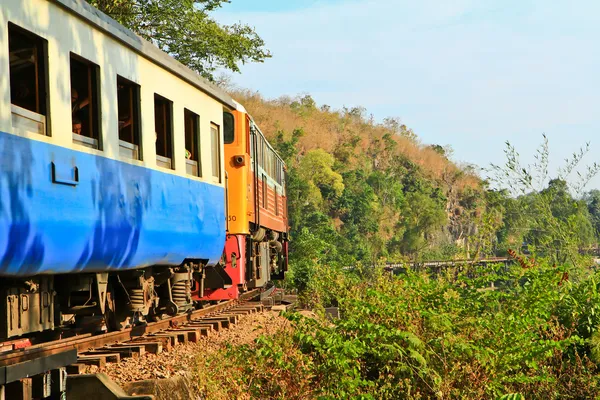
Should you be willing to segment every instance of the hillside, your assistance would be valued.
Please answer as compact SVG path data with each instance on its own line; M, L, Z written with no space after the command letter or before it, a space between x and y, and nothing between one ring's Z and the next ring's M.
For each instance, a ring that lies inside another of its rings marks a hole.
M387 119L381 124L374 122L362 108L334 110L327 106L318 106L309 95L295 98L287 97L269 100L254 92L237 90L232 93L248 110L266 135L286 159L289 171L289 204L294 239L316 241L321 248L316 256L321 260L330 263L346 263L356 261L371 262L380 258L419 257L431 258L456 256L467 248L477 233L472 227L483 212L481 201L483 194L482 180L473 173L448 160L442 147L422 144L415 133L396 119Z

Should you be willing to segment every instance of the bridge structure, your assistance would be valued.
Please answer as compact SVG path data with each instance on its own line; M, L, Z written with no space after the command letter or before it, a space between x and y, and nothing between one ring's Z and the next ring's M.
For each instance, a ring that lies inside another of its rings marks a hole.
M385 269L390 271L397 270L403 270L410 269L415 271L428 269L431 270L436 270L455 267L476 266L482 266L494 264L501 264L508 265L514 262L514 259L505 257L489 257L491 258L475 259L443 260L433 261L423 261L401 262L386 262Z

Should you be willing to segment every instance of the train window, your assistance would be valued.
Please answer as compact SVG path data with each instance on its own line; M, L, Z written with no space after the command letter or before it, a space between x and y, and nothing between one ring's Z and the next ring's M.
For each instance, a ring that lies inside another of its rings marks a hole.
M250 151L251 157L253 161L252 165L252 169L254 169L254 160L255 162L257 155L256 157L255 151L256 153L256 148L255 144L256 140L256 135L253 133L251 133L250 136Z
M211 148L212 154L211 152L212 158L212 176L218 180L218 182L221 182L221 178L220 161L221 157L220 150L220 140L219 127L211 123Z
M261 135L260 138L260 165L263 170L266 170L266 166L265 147L265 142L263 137Z
M270 150L266 144L266 141L265 143L265 156L266 154L265 170L268 176L271 176L270 166L271 162L271 154Z
M156 145L156 149L157 165L170 169L173 168L172 155L173 132L172 119L172 102L167 99L155 94L154 97L155 123Z
M270 175L273 179L275 176L275 155L272 149L270 149Z
M71 101L73 142L96 149L100 148L99 143L99 135L100 127L98 114L99 96L98 84L99 66L71 54L70 66L71 78Z
M141 128L139 111L140 109L140 87L134 83L118 76L117 79L118 99L118 119L120 155L129 158L141 160L140 135Z
M278 181L281 186L283 183L282 179L283 175L282 171L283 169L282 163L280 159L279 161L278 172Z
M261 135L260 138L260 164L264 171L265 169L266 163L265 150L265 146L264 139Z
M247 116L246 119L246 138L250 137L248 136L252 137L253 135L251 131L250 119ZM252 152L251 148L249 148L251 145L250 140L247 140L247 145L246 143L247 149L247 153L252 154L251 152Z
M235 123L234 114L227 112L223 112L223 128L224 144L230 144L234 142L235 136Z
M257 163L258 167L262 167L262 143L260 135L256 134L255 137L256 147L256 151Z
M46 56L47 42L38 36L9 23L8 29L9 35L9 65L12 122L14 127L19 128L25 131L47 135L47 81Z
M280 184L283 185L284 169L283 163L284 162L280 161L280 165L279 178Z
M201 175L200 160L199 133L199 116L185 108L184 112L185 126L185 140L186 172L190 175L197 176Z
M260 137L255 130L254 141L254 148L256 160L256 163L258 167L261 165L260 152Z

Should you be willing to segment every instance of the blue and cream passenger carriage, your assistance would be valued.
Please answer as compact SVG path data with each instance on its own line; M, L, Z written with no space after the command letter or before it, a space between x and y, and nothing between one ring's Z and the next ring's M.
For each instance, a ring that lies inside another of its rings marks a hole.
M229 96L81 0L1 0L0 9L0 210L0 339L50 329L68 322L101 316L115 327L140 319L155 318L191 307L191 290L200 282L220 272L214 270L223 252L225 240L225 185L223 153L223 112L237 107Z

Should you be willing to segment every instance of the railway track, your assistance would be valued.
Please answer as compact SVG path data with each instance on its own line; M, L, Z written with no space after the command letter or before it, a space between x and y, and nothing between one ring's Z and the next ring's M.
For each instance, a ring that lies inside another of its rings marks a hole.
M0 344L0 367L0 400L17 399L21 400L42 399L62 399L67 389L67 376L79 374L86 369L86 365L96 365L101 367L108 362L117 362L126 357L139 357L147 353L157 353L168 350L178 343L197 342L201 337L234 324L239 320L240 316L262 311L264 307L261 302L251 301L261 296L261 291L257 289L241 295L239 300L226 301L184 314L158 321L118 331L95 335L87 334L36 344L28 344L27 340L13 341Z

